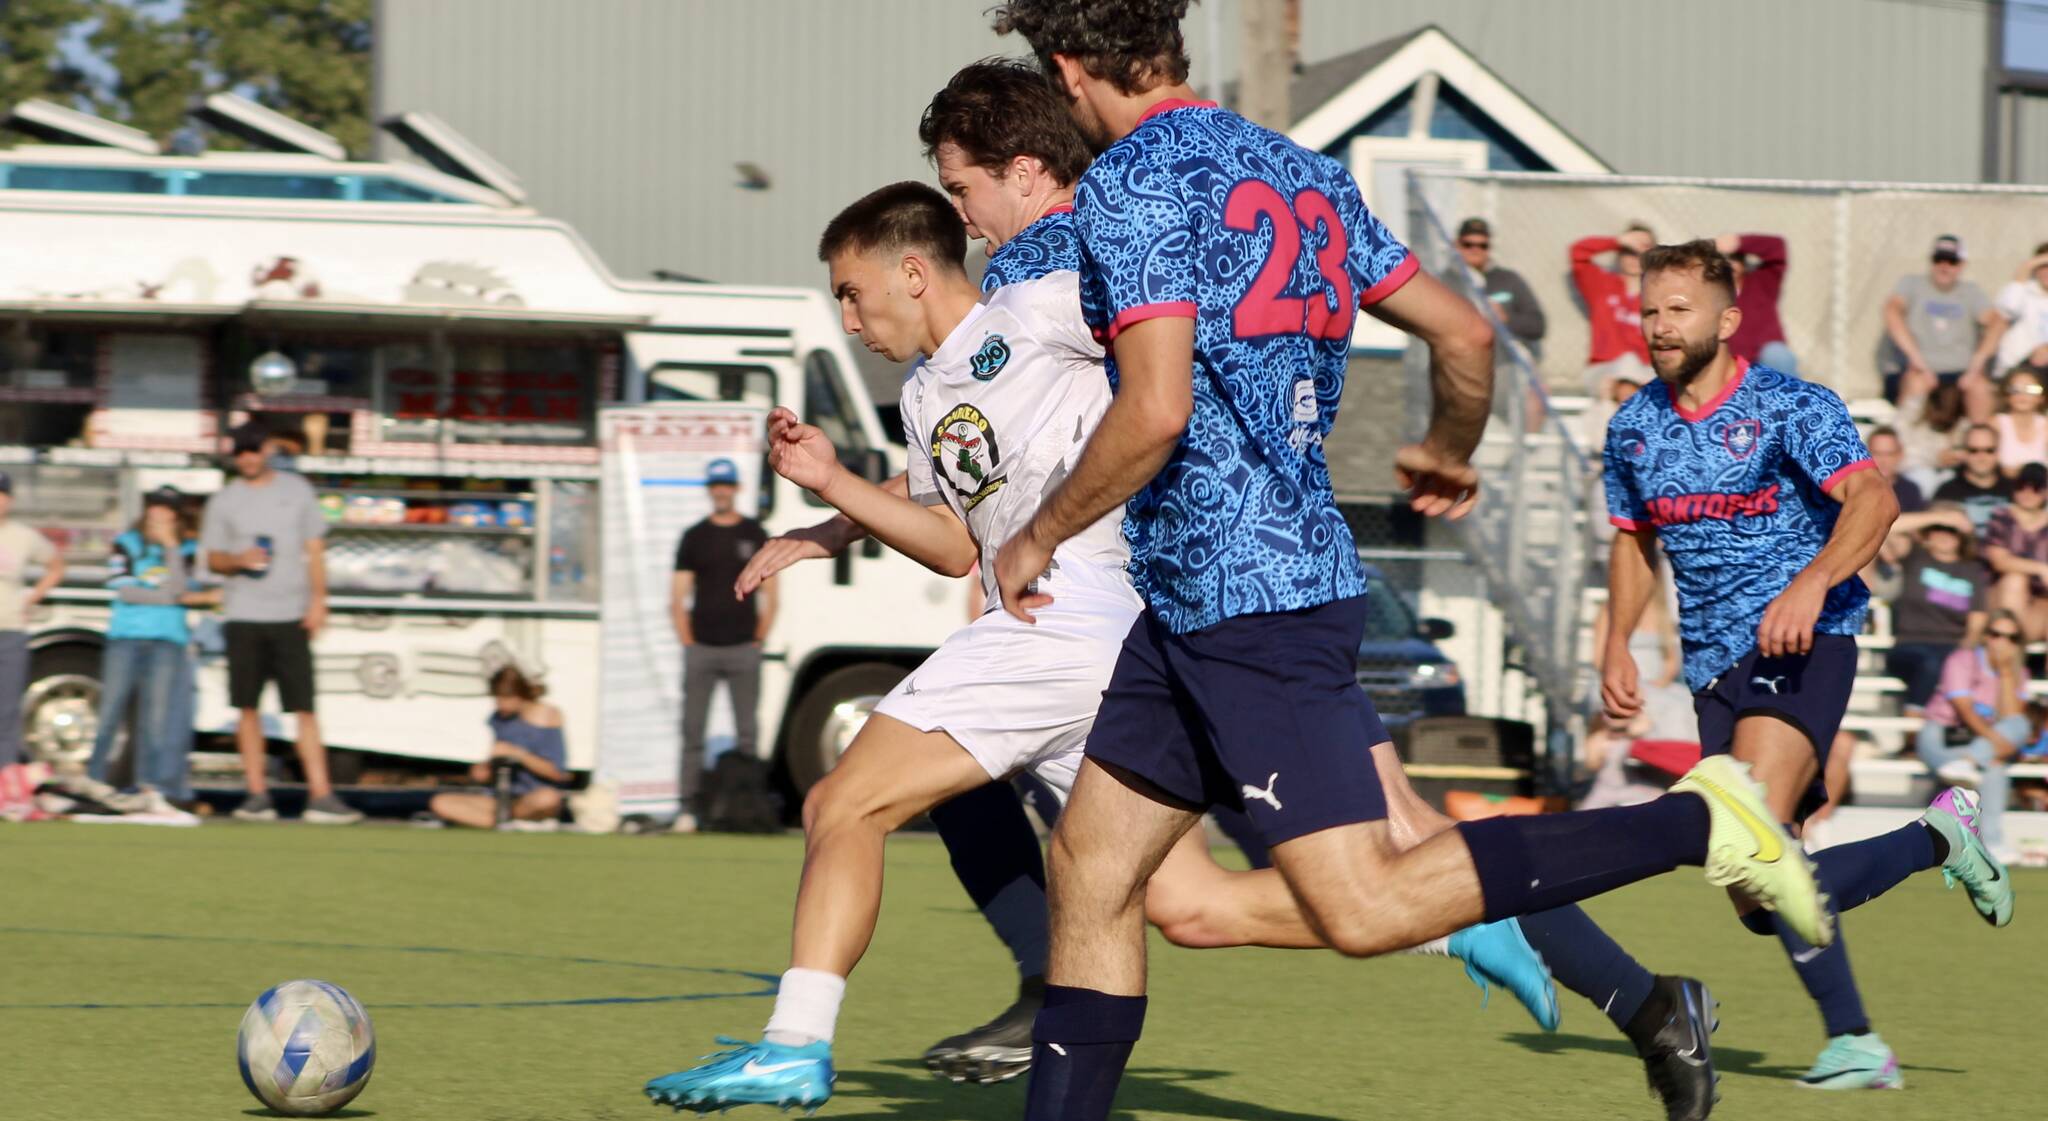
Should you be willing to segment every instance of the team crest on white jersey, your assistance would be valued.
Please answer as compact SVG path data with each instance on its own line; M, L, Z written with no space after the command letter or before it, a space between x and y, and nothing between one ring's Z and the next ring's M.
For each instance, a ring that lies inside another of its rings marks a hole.
M1746 459L1755 449L1761 437L1762 427L1761 421L1754 419L1744 419L1728 425L1724 432L1724 444L1732 455L1738 459Z
M1002 461L993 424L974 405L962 403L946 414L930 435L930 453L935 471L950 484L961 497L963 509L970 511L984 499L1003 486L1005 479L996 473Z
M1001 334L995 334L988 337L977 352L970 359L971 375L977 380L986 382L994 379L1011 357L1011 349Z

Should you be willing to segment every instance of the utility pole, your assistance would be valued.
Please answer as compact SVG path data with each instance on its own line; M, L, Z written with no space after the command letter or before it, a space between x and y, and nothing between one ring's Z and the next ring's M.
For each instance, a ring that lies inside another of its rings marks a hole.
M1240 46L1239 112L1249 120L1281 132L1292 123L1289 99L1299 33L1300 0L1240 0L1241 27Z

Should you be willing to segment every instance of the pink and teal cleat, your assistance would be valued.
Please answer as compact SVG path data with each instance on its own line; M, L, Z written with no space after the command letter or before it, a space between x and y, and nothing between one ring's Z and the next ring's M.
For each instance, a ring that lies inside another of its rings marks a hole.
M2015 900L2011 881L2003 865L1982 842L1978 829L1979 804L1977 794L1960 787L1951 787L1937 796L1923 815L1922 822L1946 839L1949 852L1942 866L1944 879L1950 888L1961 882L1977 912L1995 928L2010 924Z

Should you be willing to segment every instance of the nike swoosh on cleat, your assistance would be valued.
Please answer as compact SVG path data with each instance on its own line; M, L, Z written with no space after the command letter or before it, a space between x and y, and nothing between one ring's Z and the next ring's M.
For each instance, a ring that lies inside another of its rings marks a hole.
M1764 863L1774 863L1782 857L1783 850L1775 831L1759 819L1729 791L1707 777L1695 775L1694 782L1714 792L1755 840L1756 844L1755 858Z
M814 1061L810 1059L795 1060L766 1065L759 1064L758 1060L750 1059L742 1068L741 1073L750 1076L763 1076L801 1067L808 1065Z

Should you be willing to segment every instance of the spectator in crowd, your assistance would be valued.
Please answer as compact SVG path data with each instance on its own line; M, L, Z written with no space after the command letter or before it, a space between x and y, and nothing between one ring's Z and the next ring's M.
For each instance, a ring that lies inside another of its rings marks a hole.
M719 682L725 682L735 715L737 751L748 756L756 753L758 697L762 642L771 629L776 612L776 581L772 577L744 598L732 593L739 572L768 538L760 524L735 510L740 475L731 460L715 459L707 467L706 487L714 512L682 534L675 556L671 604L673 624L684 651L683 747L679 779L682 811L672 827L678 832L695 832L702 809L698 804L705 766L705 732L710 703Z
M1994 605L2011 612L2020 620L2030 641L2048 637L2048 466L2037 462L2023 466L2014 481L2012 503L1995 511L1981 532L1985 559L1996 579Z
M1998 345L1994 371L2001 374L2028 362L2031 354L2048 343L2048 242L2036 246L2033 255L2018 268L2015 279L2001 288L1994 305L2004 325Z
M13 487L11 476L0 471L0 768L21 761L23 753L21 700L28 684L29 650L26 626L28 615L63 578L64 568L62 557L50 540L38 531L11 518ZM23 588L28 569L40 566L42 574L32 587Z
M1919 715L1934 691L1946 659L1958 646L1975 644L1985 624L1991 582L1973 550L1974 528L1959 506L1944 504L1897 520L1880 551L1873 590L1892 605L1894 644L1886 657L1886 672L1904 682L1903 705L1907 715Z
M1640 303L1641 254L1656 244L1654 236L1645 224L1633 223L1619 237L1593 236L1580 239L1570 247L1571 278L1589 321L1588 388L1597 397L1604 397L1610 380L1628 370L1649 369L1648 351L1641 328ZM1602 267L1596 259L1610 253L1614 255L1614 272Z
M1894 402L1930 387L1932 382L1957 384L1963 391L1966 412L1974 422L1987 419L1995 406L1994 390L1987 373L2004 321L1979 286L1961 277L1966 255L1961 238L1944 234L1933 243L1928 274L1902 277L1885 303L1884 316L1889 340L1903 362L1903 369L1885 374L1885 398Z
M2003 409L1991 419L1999 440L1999 463L2001 471L2009 477L2015 476L2027 464L2048 461L2048 417L2044 417L2044 382L2040 374L2022 365L2006 375L2002 383Z
M470 778L480 784L493 782L493 766L503 765L513 767L511 818L516 821L553 821L559 817L564 800L562 789L569 781L562 711L541 699L546 689L509 664L492 675L489 685L495 711L486 719L493 739L486 758L471 767ZM496 798L490 794L439 793L430 800L429 809L436 818L455 825L489 829L496 825Z
M107 564L107 585L115 594L103 648L97 736L87 770L92 779L108 783L113 747L133 702L135 712L130 740L136 782L179 804L191 802L186 766L191 728L175 729L171 719L190 708L178 703L177 690L186 683L185 669L190 638L186 609L217 601L217 594L196 589L196 544L183 536L181 522L182 494L166 486L148 494L136 526L116 537Z
M1964 457L1960 444L1965 429L1963 395L1959 387L1930 382L1920 391L1910 392L1898 402L1899 423L1897 429L1904 453L1902 474L1912 480L1924 494L1929 494L1948 478Z
M225 638L228 659L230 704L239 710L236 738L249 795L233 812L240 821L276 821L277 813L268 785L266 739L258 709L265 684L275 680L283 709L296 717L296 751L309 795L302 819L313 824L353 824L363 817L333 792L317 718L311 642L327 622L324 536L327 528L312 487L301 475L276 470L265 450L265 432L247 425L232 435L231 464L236 477L206 502L201 545L209 569L225 578Z
M1483 218L1473 217L1463 221L1458 229L1457 244L1464 268L1469 272L1471 288L1483 296L1506 326L1510 335L1528 349L1531 355L1540 357L1546 322L1543 309L1524 279L1515 271L1495 264L1491 256L1491 234L1489 225ZM1466 285L1452 282L1453 290L1464 291Z
M1902 473L1905 463L1904 446L1897 430L1889 426L1879 426L1872 429L1866 438L1866 445L1877 468L1891 481L1901 514L1918 513L1926 508L1927 501L1923 492L1916 482Z
M1933 495L1934 501L1959 503L1969 515L1973 524L1981 530L1995 510L2012 501L2012 482L1998 468L1998 434L1991 424L1975 423L1966 429L1962 445L1963 459L1955 476L1939 486Z
M2002 847L2002 816L2010 796L2010 781L2006 766L2027 745L2032 731L2025 704L2026 674L2020 623L2007 611L1993 613L1981 643L1956 649L1944 664L1937 692L1927 707L1927 718L1916 735L1918 757L1944 782L1978 788L1981 798L1980 831L1986 843L1996 850Z
M1732 263L1737 290L1736 308L1742 313L1740 323L1728 342L1731 351L1741 358L1797 376L1797 359L1786 342L1778 307L1788 262L1786 239L1770 234L1722 234L1716 241L1717 247Z

